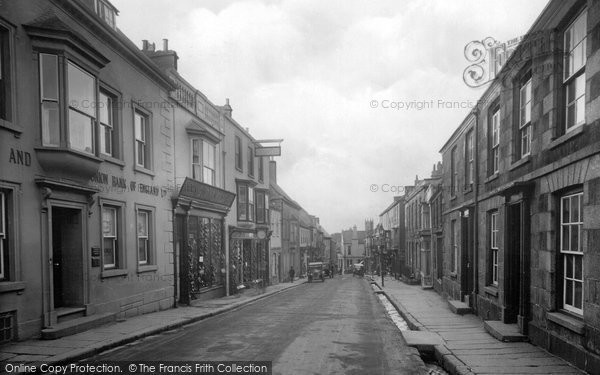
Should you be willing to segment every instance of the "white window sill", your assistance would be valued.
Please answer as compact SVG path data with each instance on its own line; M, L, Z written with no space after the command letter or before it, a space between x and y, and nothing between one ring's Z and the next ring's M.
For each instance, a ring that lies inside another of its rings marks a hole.
M580 335L584 335L584 329L585 325L583 321L569 314L560 312L548 312L547 315L548 320Z
M125 276L129 273L127 269L108 269L101 272L101 278L105 278L118 277Z
M497 179L499 177L499 173L498 171L493 174L489 176L485 179L484 183L488 183L492 181Z
M138 165L135 165L134 167L134 171L145 174L149 176L153 177L155 176L154 172L150 170L145 168Z
M20 135L23 131L22 127L10 121L4 119L0 119L0 128L4 128L11 131L15 133L15 136L20 136Z
M3 281L1 282L0 283L0 294L3 293L15 292L20 293L25 289L26 283L21 281Z
M137 271L139 273L150 272L154 272L158 270L158 266L156 265L139 265Z
M497 286L493 285L489 285L485 287L484 288L484 292L489 295L496 297L498 296L498 290Z

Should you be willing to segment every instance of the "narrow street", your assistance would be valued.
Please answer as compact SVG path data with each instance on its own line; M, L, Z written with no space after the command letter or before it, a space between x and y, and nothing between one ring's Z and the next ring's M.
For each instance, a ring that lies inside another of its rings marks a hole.
M273 374L416 374L422 371L422 363L409 352L399 331L385 314L384 309L377 300L366 280L349 276L337 276L333 279L302 285L273 297L266 298L243 308L172 331L132 343L94 357L90 361L147 360L151 358L166 358L173 360L264 360L273 361Z

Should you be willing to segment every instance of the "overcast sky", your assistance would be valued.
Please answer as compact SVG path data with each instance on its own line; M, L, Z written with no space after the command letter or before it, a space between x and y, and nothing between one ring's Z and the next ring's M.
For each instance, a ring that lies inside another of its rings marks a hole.
M548 0L371 0L238 0L112 0L119 10L118 27L140 46L143 38L162 46L162 38L168 38L170 48L178 52L180 74L219 106L229 97L234 117L258 139L283 138L282 156L278 158L278 183L311 214L318 216L329 234L356 225L361 228L366 218L375 218L392 202L394 194L389 187L414 184L415 176L429 177L434 163L442 159L439 150L483 91L470 88L462 80L463 70L469 65L463 54L466 43L491 36L502 42L520 36L528 30L546 4ZM391 109L391 102L413 103L410 109ZM418 111L419 103L430 103Z

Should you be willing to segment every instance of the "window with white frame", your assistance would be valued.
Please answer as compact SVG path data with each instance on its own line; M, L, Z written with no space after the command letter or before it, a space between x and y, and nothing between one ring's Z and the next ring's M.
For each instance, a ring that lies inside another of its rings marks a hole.
M96 11L100 18L106 22L111 28L116 29L116 9L109 3L103 0L96 0Z
M565 52L564 69L564 83L566 101L565 122L564 132L569 131L585 122L585 67L586 63L587 11L585 9L564 32L564 48Z
M0 191L0 281L7 280L9 276L9 270L8 237L7 218L8 216L6 202L6 194L2 191Z
M10 101L11 85L10 79L11 75L10 40L9 41L10 34L9 30L0 25L0 119L6 120L10 120L11 100Z
M584 269L582 242L583 212L582 208L583 198L583 193L579 192L574 194L563 196L560 201L560 251L562 259L563 273L563 308L568 311L583 315L583 305L584 281L583 279Z
M61 143L59 113L59 107L60 103L59 96L59 81L58 56L47 54L39 54L40 64L40 93L41 107L42 129L42 144L45 146L59 147Z
M100 90L98 107L100 131L99 133L100 153L107 156L118 158L118 147L117 147L118 132L116 120L117 120L116 111L117 98L113 95L104 90Z
M451 153L451 196L456 196L457 192L457 185L458 181L457 180L458 174L457 165L456 146L452 148Z
M520 99L519 132L520 154L521 158L530 154L531 150L531 113L532 91L532 86L531 77L520 87Z
M263 191L258 191L257 189L256 194L256 223L265 223L269 222L269 206L268 195Z
M102 229L103 263L104 269L118 268L119 246L118 248L119 234L119 207L103 206L102 209Z
M465 187L469 187L473 184L474 172L474 143L473 130L469 130L466 136L465 141Z
M452 220L451 223L451 247L450 272L453 273L457 273L458 259L458 252L457 235L456 220Z
M134 114L135 147L135 156L136 166L147 169L151 169L150 156L151 148L149 136L149 117L140 111L135 109Z
M235 168L241 171L243 170L243 164L242 145L241 138L237 136L235 136Z
M254 221L255 217L254 196L254 189L245 183L240 183L237 188L238 192L237 201L238 221Z
M143 265L151 264L150 253L151 229L151 212L149 211L138 209L137 212L137 237L138 259L138 264Z
M191 140L192 144L192 178L210 185L215 185L215 173L216 169L215 158L215 146L212 144L204 140L195 138Z
M248 166L248 175L252 177L254 176L254 155L252 147L249 146L247 150L247 154L248 162L247 160Z
M71 148L88 153L94 154L96 114L96 82L95 77L69 61L67 69L69 112L68 116L69 144Z
M491 162L490 164L491 170L491 174L499 172L499 141L500 115L500 111L498 108L493 114L491 118L491 127L490 131L491 135L490 144L491 148L490 157Z
M491 279L491 284L497 287L498 283L498 212L497 211L490 213L489 224L490 222L490 257Z

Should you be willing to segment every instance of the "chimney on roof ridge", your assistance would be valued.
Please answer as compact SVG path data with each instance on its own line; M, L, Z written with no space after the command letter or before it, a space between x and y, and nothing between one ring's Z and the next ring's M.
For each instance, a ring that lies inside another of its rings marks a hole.
M168 51L168 39L163 39L163 51L166 52Z
M226 98L226 104L222 107L225 113L228 117L232 118L232 108L230 105L229 98Z

